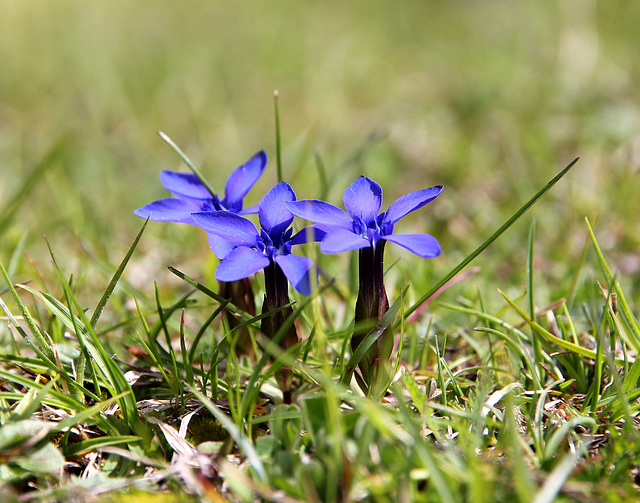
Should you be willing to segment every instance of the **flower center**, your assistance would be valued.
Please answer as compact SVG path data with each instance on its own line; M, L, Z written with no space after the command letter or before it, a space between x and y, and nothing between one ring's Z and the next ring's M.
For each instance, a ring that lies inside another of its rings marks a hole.
M260 238L256 245L256 249L272 260L277 255L286 255L291 253L291 245L290 241L293 230L290 228L282 234L271 236L265 230L261 229L260 234Z
M224 207L217 196L210 199L203 200L201 204L201 211L215 211L228 210L228 208Z
M386 213L381 213L374 219L369 222L366 222L359 218L354 218L353 223L353 232L370 241L374 247L381 237L391 233L393 229L393 224L382 224Z

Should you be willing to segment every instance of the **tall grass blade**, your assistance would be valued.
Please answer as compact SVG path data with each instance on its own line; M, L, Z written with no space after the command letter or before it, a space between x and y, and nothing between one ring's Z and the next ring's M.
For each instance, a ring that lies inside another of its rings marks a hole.
M56 161L68 151L69 145L69 135L62 135L49 149L39 162L35 166L31 171L18 189L14 192L14 196L0 209L0 235L1 237L19 208L40 180L42 180L45 172L52 167L56 165Z
M274 105L275 127L276 153L276 162L278 182L282 182L283 180L282 166L281 145L281 129L280 124L279 101L279 92L276 90L274 90Z
M527 262L528 276L529 313L531 320L535 320L535 307L534 284L534 273L535 243L535 233L536 227L534 218L531 225L530 231ZM538 334L535 330L531 330L532 345L533 349L536 378L539 389L544 381L544 371L540 365L543 361L541 347L541 342Z
M92 327L95 327L108 301L132 255L135 250L148 223L149 219L147 218L119 266L113 276L96 307L90 321Z
M618 311L621 315L626 331L630 338L630 341L636 352L640 352L640 324L631 310L624 294L621 289L604 257L588 219L585 219L591 239L601 267L605 275L606 281L615 291L617 298Z
M168 135L161 131L157 131L157 133L178 155L187 167L195 174L198 179L214 198L216 196L215 192L212 187L209 183L201 174L188 157L171 139Z
M64 277L51 248L48 248L60 283L69 299L73 301L79 320L88 333L85 343L90 353L105 376L104 386L108 388L111 395L123 395L118 402L126 425L134 431L141 422L138 415L137 404L130 385L126 379L122 370L107 352L102 342L95 332L87 316L75 297ZM77 334L79 338L82 334Z
M408 309L404 313L405 319L411 315L423 303L461 271L486 249L525 213L547 192L563 177L567 174L570 169L578 162L579 158L576 158L567 166L553 178L537 193L517 211L496 231L484 242L450 271L447 275L428 291Z
M43 333L35 322L29 311L20 298L8 275L8 274L0 260L0 270L10 292L34 338L32 342L38 347L39 351L46 355L48 360L55 361L55 357L49 342L45 337ZM19 326L17 322L13 324L18 328ZM29 338L24 338L28 341L32 340Z

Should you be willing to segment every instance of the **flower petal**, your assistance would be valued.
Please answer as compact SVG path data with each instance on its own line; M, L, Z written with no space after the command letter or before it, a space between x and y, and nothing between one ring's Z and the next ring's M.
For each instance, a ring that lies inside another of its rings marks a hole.
M233 249L218 265L215 275L217 280L226 282L235 281L245 278L268 266L270 262L269 258L259 251L245 246L240 246Z
M208 232L207 235L208 243L211 250L218 259L221 260L227 256L231 251L234 247L230 243L223 238L215 234Z
M240 215L242 215L257 214L259 210L259 206L257 205L253 205L251 206L243 209L237 212Z
M296 197L295 193L289 184L285 182L281 182L276 185L264 196L259 205L259 219L261 227L269 234L272 239L279 237L289 226L292 222L294 217L284 204L289 201L295 201Z
M327 202L318 200L301 200L286 203L287 208L297 217L319 224L335 226L350 229L352 228L352 218L341 209Z
M213 199L213 196L201 182L195 174L191 173L185 173L173 171L163 171L160 175L162 185L170 192L177 196L182 196L197 199Z
M267 164L267 153L261 150L245 163L233 171L227 180L225 188L225 197L222 203L224 207L235 212L239 212L242 208L242 200L249 191L261 176Z
M389 208L384 219L385 223L395 223L408 214L422 207L435 199L440 194L443 189L443 185L436 185L436 186L421 190L409 193L397 199Z
M441 254L441 248L437 240L433 236L426 234L413 234L397 235L392 235L384 236L383 239L399 245L419 256L425 258L434 258Z
M359 218L366 224L373 222L379 213L382 202L382 189L379 184L367 177L361 176L351 184L351 186L345 190L343 197L343 201L345 208L350 216L355 219Z
M296 245L311 242L318 241L322 241L326 235L326 231L314 225L312 225L304 228L293 236L288 242L292 245Z
M196 200L190 199L180 199L171 197L155 201L135 210L134 215L144 218L148 218L153 221L176 222L188 223L193 224L191 213L201 210L200 204Z
M310 271L313 266L313 262L308 258L290 254L284 255L276 255L275 260L282 270L288 280L297 291L305 296L311 294L311 279Z
M321 243L321 251L325 253L339 253L345 251L363 248L371 245L370 241L345 229L338 229L327 234Z
M196 225L208 232L219 236L228 242L231 246L255 246L259 237L258 231L253 223L245 218L227 211L213 211L211 212L201 212L193 213L192 217Z

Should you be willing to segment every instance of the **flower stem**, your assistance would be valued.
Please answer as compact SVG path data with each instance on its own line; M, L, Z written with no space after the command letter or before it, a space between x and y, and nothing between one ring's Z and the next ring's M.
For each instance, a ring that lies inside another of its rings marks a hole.
M256 312L254 299L251 284L248 278L244 278L240 280L231 282L219 282L219 292L220 296L226 299L231 299L231 303L251 316L255 316ZM251 338L247 326L240 329L236 345L237 354L252 356L251 347ZM233 329L241 323L231 310L225 308L224 313L230 329Z
M361 249L359 253L359 291L355 311L355 325L354 334L351 341L352 351L355 351L366 336L367 332L375 325L389 309L389 304L383 280L384 267L383 265L385 240L380 240L376 245ZM393 347L393 334L391 330L386 330L375 342L360 361L359 366L364 380L367 385L371 386L374 377L372 372L389 361Z
M288 282L280 267L273 261L264 269L265 279L265 295L262 310L263 314L279 308L289 303L288 288ZM261 330L268 338L273 338L287 319L293 312L292 308L288 307L262 319ZM276 379L283 393L283 401L288 404L292 403L291 390L293 375L291 368L282 366L276 373ZM280 347L285 351L295 345L298 341L295 325L292 324L288 331L280 341Z

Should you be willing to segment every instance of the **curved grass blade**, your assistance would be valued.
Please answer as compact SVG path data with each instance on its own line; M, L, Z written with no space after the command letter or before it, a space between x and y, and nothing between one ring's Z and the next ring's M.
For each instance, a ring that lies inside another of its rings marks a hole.
M110 297L118 282L136 247L148 223L149 219L147 218L142 226L142 227L113 276L94 311L90 321L92 327L95 327Z
M537 193L515 213L496 231L484 242L455 267L441 280L409 308L405 312L403 316L406 319L439 289L447 283L478 256L487 248L527 211L567 173L578 161L579 157L574 160L552 179Z
M209 326L227 306L230 302L230 299L223 303L212 313L199 330L196 336L193 341L190 349L188 355L188 362L193 362L195 357L197 347L206 330Z
M597 356L596 352L560 338L556 337L530 318L527 314L510 299L506 295L503 291L498 290L499 292L509 304L523 319L527 323L543 337L549 341L563 348L587 358L595 360ZM624 360L615 359L615 363L618 365L623 365L625 364Z
M71 291L69 284L65 281L61 270L51 249L50 254L61 285L69 299L73 301L80 322L89 333L85 343L90 353L105 376L105 385L109 390L111 395L121 395L122 398L118 400L119 406L123 416L123 421L131 430L136 431L137 426L141 424L138 412L136 400L131 387L122 370L110 356L95 331L83 309Z
M0 260L0 270L9 290L34 338L33 342L30 338L26 337L24 338L30 343L35 343L41 353L45 354L50 361L55 361L55 357L49 343L40 329L35 322L26 306L24 305L11 281L5 268ZM12 324L24 335L24 332L13 318ZM5 309L6 305L2 302L2 308L9 317L8 309Z
M130 435L124 435L122 436L106 436L94 438L78 442L70 446L63 450L66 457L71 457L80 455L103 447L124 444L129 444L141 440L141 437Z
M611 285L615 292L617 297L617 304L626 330L636 351L640 351L640 324L637 319L633 314L626 299L607 262L606 261L597 241L589 220L585 218L589 234L602 269L605 275L607 283Z
M161 131L157 131L157 134L178 154L181 159L190 170L195 174L198 179L215 199L216 195L212 187L208 182L201 174L188 157L171 139L168 135Z
M222 304L227 303L227 308L240 316L246 320L250 317L242 310L230 303L224 298L211 290L199 282L190 277L173 267L168 265L168 269L174 274L184 281L197 289L209 297Z

